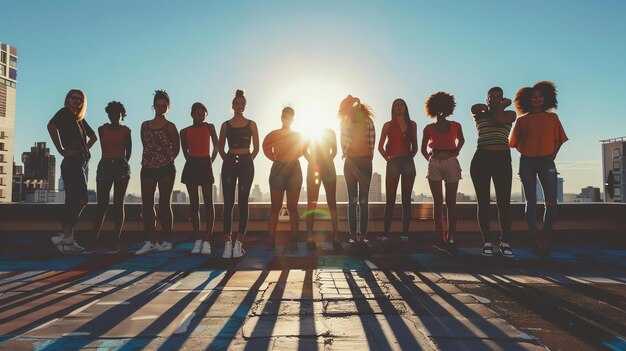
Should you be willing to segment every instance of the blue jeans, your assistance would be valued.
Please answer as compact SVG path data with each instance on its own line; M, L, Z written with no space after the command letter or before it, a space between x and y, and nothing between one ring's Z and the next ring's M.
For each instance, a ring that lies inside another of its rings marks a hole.
M372 161L369 156L361 157L349 156L345 158L344 167L344 172L349 200L348 205L348 219L350 234L354 236L356 233L367 234L368 224L368 199L370 184L372 176ZM357 205L358 203L360 221L358 231L357 228Z
M533 232L537 232L537 204L536 187L538 178L542 186L545 202L546 203L544 217L544 231L551 232L556 216L557 184L558 171L557 172L554 160L552 156L532 157L520 156L519 175L523 186L526 199L526 217L529 229Z

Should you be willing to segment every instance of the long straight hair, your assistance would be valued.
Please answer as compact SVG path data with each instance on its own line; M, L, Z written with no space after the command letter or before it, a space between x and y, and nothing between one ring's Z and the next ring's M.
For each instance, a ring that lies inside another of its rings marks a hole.
M85 94L82 90L78 89L71 89L66 95L64 105L66 107L68 107L68 102L70 95L74 93L78 93L82 96L83 100L83 103L80 110L76 114L76 120L80 121L81 120L83 119L86 113L87 107L87 98Z
M413 133L411 120L410 117L408 106L404 100L400 98L398 98L393 101L391 109L391 116L393 120L393 106L396 102L397 101L401 101L405 106L404 118L407 125L406 137L410 140L412 140L412 133Z

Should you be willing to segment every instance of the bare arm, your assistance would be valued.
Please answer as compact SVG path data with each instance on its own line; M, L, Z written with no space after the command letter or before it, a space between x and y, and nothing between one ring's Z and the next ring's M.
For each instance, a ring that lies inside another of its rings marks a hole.
M310 138L307 140L303 141L302 154L306 160L310 162L310 159L311 155L309 149L309 147L311 143L311 139Z
M188 143L186 137L186 128L180 131L180 142L183 155L186 161L187 160L189 159L188 147Z
M253 160L257 155L259 151L259 139L257 126L255 122L253 121L251 126L252 128L252 136L253 148L252 153L251 155Z
M412 134L413 138L412 138L410 147L411 149L411 156L414 158L418 151L418 147L417 128L417 123L414 121L411 122Z
M77 152L66 152L66 150L62 147L58 133L58 129L55 124L51 123L48 123L47 128L52 141L59 154L63 156L68 156L72 154L77 154Z
M220 155L223 160L226 158L225 146L226 138L227 122L224 122L221 127L218 144L218 150Z
M128 134L127 132L126 141L126 150L127 150L125 158L128 162L129 161L131 156L132 150L132 141L130 129L129 130Z
M421 146L421 152L424 157L427 161L430 159L430 154L428 151L427 145L430 138L427 127L425 127L423 131L423 136Z
M216 158L219 151L218 146L218 139L215 127L213 124L209 124L209 131L213 149L213 151L211 155L211 162L214 162Z
M276 160L276 157L274 153L273 146L273 132L271 132L264 138L262 146L263 152L267 158L271 160L272 161Z
M388 136L389 122L386 122L383 126L381 133L381 134L378 145L378 151L386 161L388 159L388 155L386 150L385 149L385 142Z
M471 107L471 112L474 116L482 112L483 113L487 111L488 110L488 106L486 104L478 103L480 104L476 104Z
M456 149L456 155L459 155L460 151L462 148L465 142L464 136L463 134L461 125L459 123L458 128L459 128L457 132L457 139L458 141Z
M516 112L509 110L505 110L505 108L511 105L511 100L507 98L503 98L500 105L491 111L493 120L498 123L503 124L510 124L514 122L516 118Z
M168 128L168 133L170 137L170 140L172 140L173 148L173 154L174 154L173 158L175 159L178 155L180 151L180 140L178 131L173 123L170 123L169 127Z

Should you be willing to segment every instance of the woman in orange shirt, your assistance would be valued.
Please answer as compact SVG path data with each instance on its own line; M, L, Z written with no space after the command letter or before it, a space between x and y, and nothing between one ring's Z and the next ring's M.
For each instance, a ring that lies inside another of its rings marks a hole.
M562 144L568 139L557 115L549 111L557 108L557 91L555 85L548 81L540 81L532 87L525 87L518 90L515 99L515 104L519 114L523 114L517 121L511 134L509 146L517 149L521 155L520 160L519 173L526 198L526 216L529 229L534 241L533 251L539 256L547 256L549 252L547 240L551 232L556 215L557 195L557 172L554 160ZM543 234L540 238L537 234L537 199L536 192L537 178L539 178L543 191L546 204L545 208Z

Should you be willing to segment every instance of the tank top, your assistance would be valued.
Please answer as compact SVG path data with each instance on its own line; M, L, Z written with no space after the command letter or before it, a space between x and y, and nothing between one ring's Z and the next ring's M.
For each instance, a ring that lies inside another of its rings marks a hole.
M495 122L495 121L487 116L479 116L475 120L478 137L477 146L500 145L508 146L509 140L509 133L510 133L512 124L503 124Z
M410 132L409 128L413 128L411 124L408 124L406 129L404 133L402 131L398 122L394 119L392 119L388 132L387 151L389 157L393 157L405 155L409 154L410 150L409 132Z
M130 132L129 128L125 126L121 126L114 128L108 123L103 125L100 131L101 135L101 140L100 140L102 151L102 158L122 158L126 156L126 143L127 137Z
M145 127L142 128L142 140L144 144L142 159L142 166L149 168L160 168L170 163L174 160L174 156L173 143L168 134L168 126L172 123L168 121L162 128L156 129L150 129L149 122L145 122Z
M236 149L249 148L251 143L252 135L251 121L248 119L247 125L240 127L232 127L228 121L226 122L227 126L226 135L227 140L229 149Z
M194 157L208 157L210 154L210 138L209 125L205 123L200 127L189 127L185 129L185 135L187 143L188 151L189 156Z
M428 146L432 149L451 150L456 148L456 141L458 133L460 126L457 122L449 121L450 125L450 130L445 133L441 133L436 130L434 123L427 126L429 129L430 140Z

